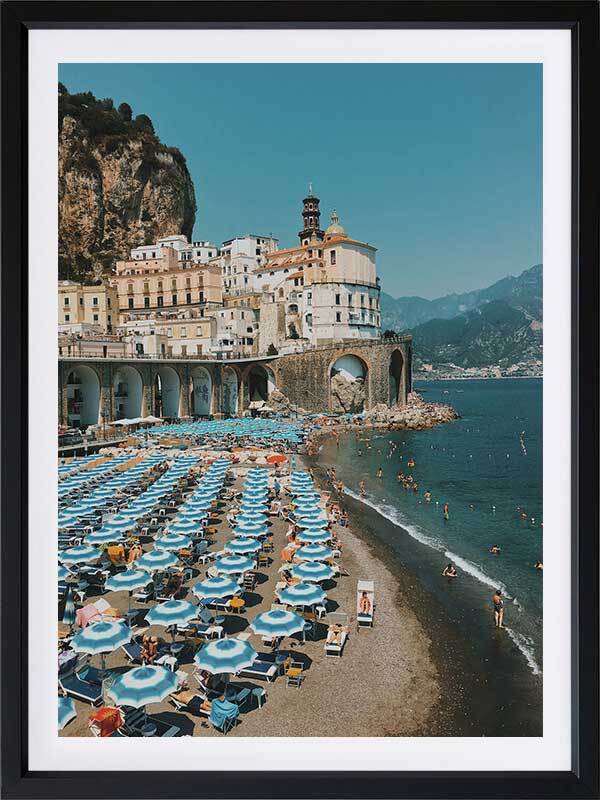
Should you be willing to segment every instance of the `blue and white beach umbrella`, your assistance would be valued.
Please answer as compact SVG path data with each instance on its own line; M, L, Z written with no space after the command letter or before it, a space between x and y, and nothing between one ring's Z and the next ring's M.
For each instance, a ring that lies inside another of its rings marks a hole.
M257 652L248 642L233 638L210 641L198 651L194 657L194 661L198 668L216 674L227 674L236 673L251 666L257 658Z
M294 515L299 518L306 519L319 517L322 511L315 505L305 505L305 506L294 507Z
M136 565L139 569L150 571L165 569L176 564L178 559L174 554L166 550L155 549L144 554L137 560Z
M315 584L302 582L297 584L286 587L277 591L276 593L282 602L289 605L305 605L310 606L322 603L326 597L325 591Z
M198 508L191 506L180 507L177 519L180 520L190 520L196 523L195 528L201 527L197 523L206 518L208 514L208 509Z
M180 550L185 548L189 548L192 544L192 540L188 537L182 534L176 533L169 533L160 537L155 540L155 547L164 550Z
M170 600L159 604L149 610L145 616L146 622L151 625L160 625L164 626L179 625L184 625L192 619L196 617L199 611L198 607L187 601L183 600Z
M224 598L233 596L239 594L242 590L239 584L228 577L222 576L208 578L195 584L192 589L195 595L201 600L205 598Z
M331 532L325 529L320 530L306 529L298 533L296 537L297 541L308 544L324 543L330 540L332 535Z
M89 563L100 558L102 554L98 548L89 545L81 544L63 551L59 553L59 560L65 564L70 564Z
M92 532L85 537L84 542L90 545L100 545L123 541L123 532L115 529L115 530L101 528L101 529Z
M147 572L140 570L129 569L115 574L105 580L105 589L109 591L134 591L147 585L151 580Z
M235 537L242 538L244 537L256 539L267 535L268 529L264 524L263 526L249 528L245 526L240 526L235 528L232 532Z
M298 518L297 525L302 528L316 529L320 529L328 527L329 521L323 516L317 513L317 515Z
M254 503L249 501L247 502L242 502L240 506L240 516L248 517L249 519L264 516L268 513L269 506L267 502Z
M295 560L314 561L324 561L333 557L333 551L332 549L319 544L308 544L298 549L295 554Z
M107 519L103 524L103 528L109 528L114 530L125 531L129 530L135 526L135 520L134 516L125 512L126 513L115 514L111 519Z
M132 630L120 621L100 621L90 624L73 637L71 644L73 650L93 655L109 653L130 641L132 636Z
M71 627L74 625L76 617L75 606L72 589L73 588L69 587L66 598L63 616L62 623Z
M306 623L298 614L287 610L279 609L275 609L259 614L254 618L249 627L258 635L275 637L286 636L290 636L300 631L304 630Z
M76 712L74 700L69 697L58 697L58 729L62 730L70 721L76 717Z
M66 581L69 577L73 577L71 572L67 568L60 564L58 566L58 581Z
M240 574L245 572L254 568L255 562L249 557L242 555L232 555L228 556L225 556L216 560L215 567L219 573L228 574Z
M261 543L252 538L244 537L238 537L224 544L223 549L228 552L239 554L257 553L262 547Z
M307 581L318 582L329 579L335 574L333 568L326 564L316 561L296 564L291 567L291 573L294 578L299 578L303 581Z
M152 703L160 702L177 689L178 678L175 673L161 666L148 665L133 668L116 678L108 691L108 695L116 705L140 708Z
M173 522L169 523L168 528L169 532L180 534L187 534L193 532L199 528L199 523L189 518L183 519L176 518Z

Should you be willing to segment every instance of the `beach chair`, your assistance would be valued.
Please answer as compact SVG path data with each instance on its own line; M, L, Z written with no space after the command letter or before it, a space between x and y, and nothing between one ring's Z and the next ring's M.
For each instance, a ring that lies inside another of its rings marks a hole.
M174 725L170 725L154 717L148 717L142 709L133 709L123 706L124 718L123 726L116 731L113 735L132 737L150 736L155 737L176 737L180 732L180 728Z
M373 627L374 611L375 606L374 595L374 582L366 580L359 580L357 584L357 629L364 627Z
M66 695L90 704L94 706L101 704L103 699L102 694L102 687L96 683L90 682L79 677L77 673L71 675L60 677L58 681L60 688Z
M303 672L303 662L292 661L285 671L286 679L286 687L300 688L304 677Z
M273 682L279 673L279 667L276 663L274 654L260 653L258 657L251 666L240 671L239 675L242 676L264 680L269 683Z

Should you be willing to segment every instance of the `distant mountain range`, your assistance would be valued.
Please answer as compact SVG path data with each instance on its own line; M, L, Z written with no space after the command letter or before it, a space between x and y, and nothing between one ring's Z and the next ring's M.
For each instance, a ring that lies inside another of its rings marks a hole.
M416 297L404 297L395 299L383 292L381 297L382 329L413 334L416 367L423 363L464 367L509 366L513 364L541 360L543 324L542 291L543 287L542 265L536 265L515 277L511 276L502 279L487 288L461 294L454 294L432 300Z

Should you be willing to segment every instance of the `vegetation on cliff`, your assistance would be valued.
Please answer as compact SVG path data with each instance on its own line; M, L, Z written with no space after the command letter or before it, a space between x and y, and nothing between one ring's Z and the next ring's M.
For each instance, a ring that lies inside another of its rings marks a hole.
M153 242L159 237L182 233L191 238L196 212L194 187L183 155L177 148L165 146L156 135L151 120L144 113L135 116L127 102L115 108L112 99L98 99L91 93L70 94L64 85L59 84L58 108L59 234L59 277L87 281L101 272L110 272L116 259L127 258L132 247Z

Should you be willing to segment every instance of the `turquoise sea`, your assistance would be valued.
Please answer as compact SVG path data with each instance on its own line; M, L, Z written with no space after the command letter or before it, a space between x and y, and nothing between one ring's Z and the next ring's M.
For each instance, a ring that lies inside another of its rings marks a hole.
M338 444L329 438L318 457L323 466L335 466L350 495L359 498L359 482L364 479L366 494L360 500L383 515L386 542L420 574L428 590L452 612L455 624L483 640L494 635L490 597L498 587L505 593L505 630L511 650L518 653L531 676L542 675L542 572L534 568L536 560L543 561L542 471L542 379L505 379L421 382L415 387L427 401L447 402L456 408L462 419L424 431L379 432L370 430L342 435ZM413 474L419 492L406 491L397 478L398 473ZM459 578L451 582L441 576L442 568L451 561L458 570ZM449 504L449 520L444 520L442 510L444 502ZM493 544L502 548L498 556L488 552ZM415 553L413 542L422 546L420 559ZM424 491L431 491L431 502L425 502ZM415 463L414 469L407 466L411 457ZM408 548L406 534L413 540ZM380 467L384 476L376 477Z

